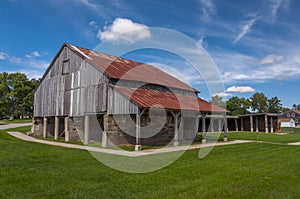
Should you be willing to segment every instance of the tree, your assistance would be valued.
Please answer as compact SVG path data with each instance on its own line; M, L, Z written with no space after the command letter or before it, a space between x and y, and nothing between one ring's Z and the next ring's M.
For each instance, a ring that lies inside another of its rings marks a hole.
M249 99L251 100L251 104L252 110L260 113L265 112L269 111L268 110L268 98L262 93L256 93Z
M226 102L227 106L227 110L228 110L231 112L228 114L233 115L243 115L249 113L248 109L249 109L251 104L249 100L245 98L238 98L237 96L233 96L235 97L232 97Z
M211 103L217 106L224 108L226 108L226 102L224 102L222 97L220 97L217 95L213 96L212 97Z
M4 73L0 73L0 119L4 118L2 117L8 115L10 110L9 109L9 104L8 99L7 97L10 91L8 80L8 78L9 74L5 72Z
M19 73L9 73L11 74L5 73L0 73L0 118L6 115L10 115L12 120L14 116L18 117L26 115L32 115L33 111L33 104L34 96L33 92L35 88L38 84L40 80L33 79L29 80L25 74Z
M282 112L283 108L282 106L281 99L280 101L277 97L273 97L270 99L268 99L268 112L273 113L278 113Z

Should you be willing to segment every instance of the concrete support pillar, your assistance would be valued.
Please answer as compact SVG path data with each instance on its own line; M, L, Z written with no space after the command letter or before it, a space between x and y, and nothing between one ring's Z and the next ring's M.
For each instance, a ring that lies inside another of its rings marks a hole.
M269 116L265 115L265 132L268 133L268 118L267 117Z
M255 122L256 132L259 132L258 125L258 116L255 117Z
M90 116L86 115L84 117L84 144L89 144L89 137L90 131L89 133L90 129L90 126L89 117Z
M140 151L141 149L141 145L140 140L141 136L140 131L140 119L142 114L144 113L145 109L143 109L140 113L140 109L136 115L136 140L135 151Z
M69 131L68 127L69 123L68 125L69 119L69 117L65 117L64 120L64 126L65 138L65 142L69 142L70 140L69 135Z
M34 126L35 120L33 116L32 121L31 134L34 134L35 130L35 124Z
M237 132L238 130L238 123L237 119L233 119L235 120L235 128Z
M251 114L250 119L250 131L253 132L254 132L253 127L253 116Z
M199 114L196 114L195 123L195 138L198 138L198 134L199 124Z
M214 120L215 119L211 118L211 132L214 132Z
M275 132L274 131L273 126L273 117L271 115L270 119L270 123L271 133Z
M43 137L46 138L47 136L47 119L45 116L43 119Z
M241 119L241 131L244 131L243 120L242 116Z
M226 114L225 113L223 119L224 117L224 142L227 142L228 140L227 136L228 126Z
M206 126L205 122L206 116L207 113L202 113L202 143L206 143Z
M59 132L59 119L56 115L55 120L55 124L54 129L55 127L54 132L54 139L57 140L58 140Z
M218 119L218 132L221 132L222 131L221 124L221 119Z
M108 117L109 117L107 114L103 116L104 128L102 132L102 137L101 146L106 148L107 146L108 148L108 139L107 135L108 127Z
M172 110L171 114L173 115L174 121L174 135L173 146L179 146L179 138L178 125L178 121L179 113L178 111L174 112Z

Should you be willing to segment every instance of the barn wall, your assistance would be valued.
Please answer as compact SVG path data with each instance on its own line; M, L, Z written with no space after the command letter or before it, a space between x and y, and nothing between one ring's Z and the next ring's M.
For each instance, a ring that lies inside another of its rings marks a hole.
M76 54L66 47L65 46L55 59L35 93L34 114L35 117L66 116L83 116L86 112L91 113L106 112L107 84L108 80L107 76Z
M108 110L107 108L108 114L134 114L138 113L138 108L135 104L119 93L115 90L113 88L109 87L108 90Z

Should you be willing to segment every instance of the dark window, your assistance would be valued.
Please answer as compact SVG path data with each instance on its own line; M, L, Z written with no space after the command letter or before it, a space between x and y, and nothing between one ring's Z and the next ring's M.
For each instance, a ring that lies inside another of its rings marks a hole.
M68 60L64 60L62 63L62 75L65 75L70 73L70 63L69 58Z

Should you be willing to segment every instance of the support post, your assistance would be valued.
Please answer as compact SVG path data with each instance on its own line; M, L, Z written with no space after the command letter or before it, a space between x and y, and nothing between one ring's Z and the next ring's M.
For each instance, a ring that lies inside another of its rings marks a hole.
M31 134L33 135L35 131L35 123L34 125L35 121L34 117L32 117L32 121Z
M46 138L47 136L47 119L45 116L43 119L43 137Z
M250 119L250 131L253 132L253 116L251 114Z
M227 142L228 140L227 134L228 128L228 126L226 114L224 114L224 142Z
M211 116L211 123L210 121L211 125L211 132L214 132L214 120Z
M86 115L84 117L84 144L89 144L89 137L90 131L89 133L90 127L89 117L90 116Z
M69 132L68 127L69 117L65 117L64 120L64 126L65 138L65 142L69 142L70 140L69 136Z
M141 137L140 130L140 119L142 114L144 113L145 109L143 109L140 113L140 110L138 110L138 113L136 115L136 140L135 151L139 151L141 150L140 137Z
M271 115L270 119L270 123L271 133L275 132L274 131L273 126L273 117Z
M171 111L172 116L173 114L174 122L174 137L173 146L179 146L179 139L178 124L178 120L179 112L177 111L175 112Z
M222 131L221 126L221 120L222 119L218 118L218 132L221 132Z
M108 127L108 117L109 117L107 114L103 116L104 126L103 124L104 128L103 130L102 128L102 137L101 146L105 148L108 147L108 139L107 135Z
M266 114L265 117L265 132L268 133L268 119Z
M198 138L198 134L199 122L199 115L200 114L196 113L195 126L195 138Z
M244 131L243 120L242 116L241 119L241 131Z
M54 129L55 127L54 132L54 139L57 140L58 140L59 132L59 119L56 115L55 118L55 125Z
M208 113L203 112L202 115L202 143L206 143L206 126L205 122L206 114Z
M235 127L237 133L238 130L238 123L237 119L233 119L235 120Z
M256 133L257 132L259 132L258 125L258 117L256 115L255 120Z

